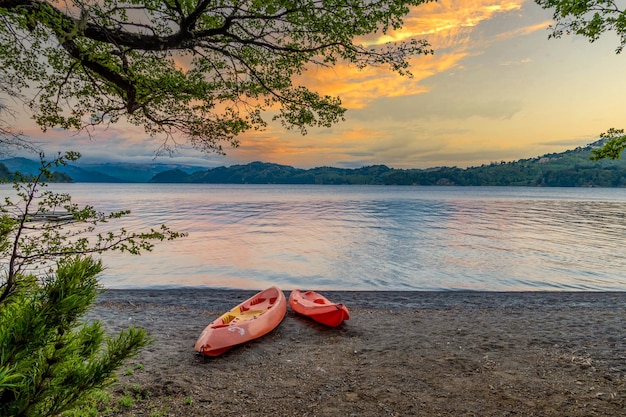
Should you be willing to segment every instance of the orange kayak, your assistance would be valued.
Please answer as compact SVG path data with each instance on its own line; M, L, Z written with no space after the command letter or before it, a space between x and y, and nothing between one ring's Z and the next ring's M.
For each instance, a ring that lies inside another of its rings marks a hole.
M296 312L328 326L334 327L338 326L345 320L349 320L349 313L347 307L342 304L334 303L330 301L320 294L312 291L301 292L300 290L294 290L290 293L289 300L289 306Z
M282 291L276 287L270 287L238 305L209 324L204 330L195 344L195 350L206 356L218 356L235 346L265 335L278 326L286 314L287 304L285 297Z

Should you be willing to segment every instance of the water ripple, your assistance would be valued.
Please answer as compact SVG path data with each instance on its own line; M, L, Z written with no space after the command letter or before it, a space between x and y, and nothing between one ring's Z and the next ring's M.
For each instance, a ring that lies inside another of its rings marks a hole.
M103 211L131 209L132 213L118 225L134 231L164 224L190 235L185 239L159 244L153 253L135 257L106 254L103 259L108 268L102 278L104 285L112 288L180 286L258 289L273 284L289 287L341 290L474 290L501 291L536 290L626 290L626 259L622 246L626 233L626 189L571 189L416 187L264 186L71 184L54 186L65 192L71 192L76 202L88 203Z

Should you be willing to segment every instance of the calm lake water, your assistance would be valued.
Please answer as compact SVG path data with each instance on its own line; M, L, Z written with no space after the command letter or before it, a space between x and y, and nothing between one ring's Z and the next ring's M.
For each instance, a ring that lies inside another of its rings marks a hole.
M125 184L50 184L49 189L58 192L69 192L76 203L89 204L104 212L129 209L133 212L116 225L137 231L166 224L175 230L187 232L189 237L159 244L153 252L140 256L104 254L103 259L107 269L100 279L106 288L140 288L195 287L257 289L276 284L282 289L303 288L323 290L474 290L496 291L581 290L626 291L626 189L348 186ZM10 188L2 184L2 195Z

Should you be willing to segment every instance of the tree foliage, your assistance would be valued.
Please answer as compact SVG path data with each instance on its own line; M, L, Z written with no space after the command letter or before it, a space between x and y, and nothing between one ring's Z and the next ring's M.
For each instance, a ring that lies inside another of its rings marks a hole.
M610 128L607 132L600 134L601 140L605 141L603 147L593 151L592 160L599 160L605 158L618 159L626 147L626 136L623 129Z
M541 7L554 10L553 17L555 23L551 26L552 32L551 37L559 38L564 34L573 34L585 36L592 42L597 41L604 32L614 32L619 38L619 45L615 51L620 54L626 44L626 11L624 3L613 0L535 0Z
M175 145L180 134L200 150L223 152L221 144L224 140L237 147L237 135L249 129L259 129L266 125L267 110L286 127L306 131L307 126L328 126L340 120L345 112L339 98L321 94L293 82L294 78L313 66L331 66L343 62L361 68L385 64L400 74L408 74L408 57L432 52L425 40L412 40L382 45L368 45L355 42L356 38L400 28L410 8L430 0L262 0L200 0L196 1L176 0L0 0L0 44L4 50L0 57L0 75L13 91L24 92L28 86L38 92L29 103L40 126L86 129L125 118L152 135L163 135L165 150Z
M616 50L617 54L621 53L626 43L626 3L613 0L534 0L537 4L546 9L553 9L554 24L550 26L552 32L551 37L559 38L564 34L569 34L581 35L593 42L597 40L606 32L613 32L619 37L619 44ZM618 159L626 147L626 136L623 129L612 128L600 135L601 139L606 139L604 147L594 152L592 159L596 160L604 158Z

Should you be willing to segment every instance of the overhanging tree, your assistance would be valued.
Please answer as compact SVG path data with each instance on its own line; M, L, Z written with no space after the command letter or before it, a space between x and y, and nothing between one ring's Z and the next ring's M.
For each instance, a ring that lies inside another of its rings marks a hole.
M555 23L549 27L552 31L550 37L559 38L563 35L581 35L593 42L597 40L606 32L613 32L618 36L619 44L616 49L616 53L620 54L626 45L626 5L623 1L609 0L534 0L537 4L546 9L553 9L553 18ZM606 158L617 159L626 148L626 136L623 129L610 128L607 132L601 134L601 139L605 139L605 145L601 148L593 151L592 159L599 159Z
M432 52L425 40L417 40L369 46L355 42L356 38L400 28L409 9L430 0L98 0L45 1L41 0L0 0L0 43L4 51L0 56L0 71L13 90L23 92L28 86L37 93L29 101L36 121L43 128L58 127L87 130L125 118L132 124L143 126L147 133L164 137L163 149L171 150L181 138L202 151L223 152L222 143L238 146L237 136L246 130L264 128L268 118L281 121L286 128L296 128L305 133L308 126L328 126L342 119L345 111L339 98L321 94L293 82L294 78L312 66L332 66L340 62L362 68L374 65L387 65L394 71L408 76L408 58Z

